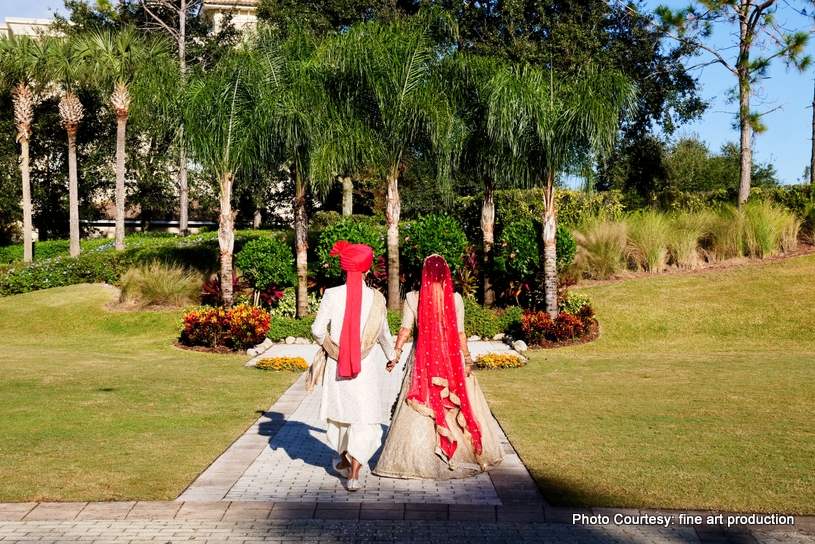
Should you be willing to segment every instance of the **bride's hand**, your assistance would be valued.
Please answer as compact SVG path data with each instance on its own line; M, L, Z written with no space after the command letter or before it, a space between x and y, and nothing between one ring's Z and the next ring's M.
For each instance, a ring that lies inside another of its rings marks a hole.
M391 360L393 361L389 361L386 366L386 370L389 372L391 372L395 366L397 364L398 360Z
M465 377L470 377L472 372L472 365L470 364L466 364L465 367Z

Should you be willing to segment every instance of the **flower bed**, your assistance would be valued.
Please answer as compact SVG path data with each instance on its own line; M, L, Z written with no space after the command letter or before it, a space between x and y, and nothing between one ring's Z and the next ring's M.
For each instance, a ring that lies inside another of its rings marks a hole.
M262 342L270 328L271 317L265 310L242 304L229 309L204 307L191 310L185 314L180 339L182 344L190 346L204 346L212 348L224 346L237 350L246 349Z
M488 370L510 368L521 368L527 365L525 359L517 355L489 353L488 354L480 355L474 360L474 368L482 370Z
M308 370L308 364L304 358L300 357L284 357L278 357L264 358L257 361L255 368L266 370L279 371L302 372Z

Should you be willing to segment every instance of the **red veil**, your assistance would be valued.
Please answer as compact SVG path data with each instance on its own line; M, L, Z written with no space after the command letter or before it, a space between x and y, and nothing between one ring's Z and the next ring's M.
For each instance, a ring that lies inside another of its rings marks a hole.
M439 448L450 464L457 447L457 443L448 426L447 415L452 412L455 416L455 421L472 441L476 456L482 452L481 432L473 413L466 389L464 372L450 271L446 262L441 256L433 255L425 259L418 305L418 322L414 369L407 401L418 413L434 418Z

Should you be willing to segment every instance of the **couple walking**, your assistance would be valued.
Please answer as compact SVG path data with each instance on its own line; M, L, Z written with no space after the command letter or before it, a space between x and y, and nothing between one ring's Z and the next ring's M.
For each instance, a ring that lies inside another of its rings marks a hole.
M359 473L382 444L382 423L388 423L381 410L379 365L384 364L390 373L399 360L403 348L415 324L413 347L405 364L405 373L382 454L373 473L383 477L444 480L471 476L497 466L503 458L497 426L471 368L472 363L464 330L464 310L461 296L453 292L449 267L442 257L433 255L425 259L420 290L408 293L404 305L401 327L394 347L387 322L385 300L382 294L366 286L364 279L372 264L373 252L369 246L339 241L330 254L339 257L341 267L346 273L346 285L326 290L312 328L315 339L323 348L310 368L306 384L310 392L316 384L323 384L320 416L328 421L327 440L340 456L332 462L334 470L348 479L347 488L351 492L360 488ZM378 354L377 345L381 347L387 362Z

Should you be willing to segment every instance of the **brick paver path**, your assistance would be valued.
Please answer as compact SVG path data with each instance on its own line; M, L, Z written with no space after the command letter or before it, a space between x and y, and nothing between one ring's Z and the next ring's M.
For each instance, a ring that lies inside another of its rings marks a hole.
M30 542L52 543L65 542L102 543L192 542L203 543L252 542L400 542L441 544L451 542L603 544L609 543L676 544L776 543L815 544L815 517L796 517L794 525L757 527L714 525L684 526L678 523L678 511L554 508L548 505L504 436L507 457L498 469L475 478L445 482L404 481L378 478L366 472L363 491L345 492L340 479L328 470L331 453L325 441L325 426L317 417L320 395L305 396L302 376L253 426L222 455L174 502L44 503L0 503L0 544ZM574 514L595 515L673 515L675 522L667 527L648 525L585 524L574 521ZM383 404L387 411L397 394L402 376L401 365L391 374L383 373ZM316 346L277 346L262 356L291 355L313 358ZM473 354L508 349L501 343L472 343Z

